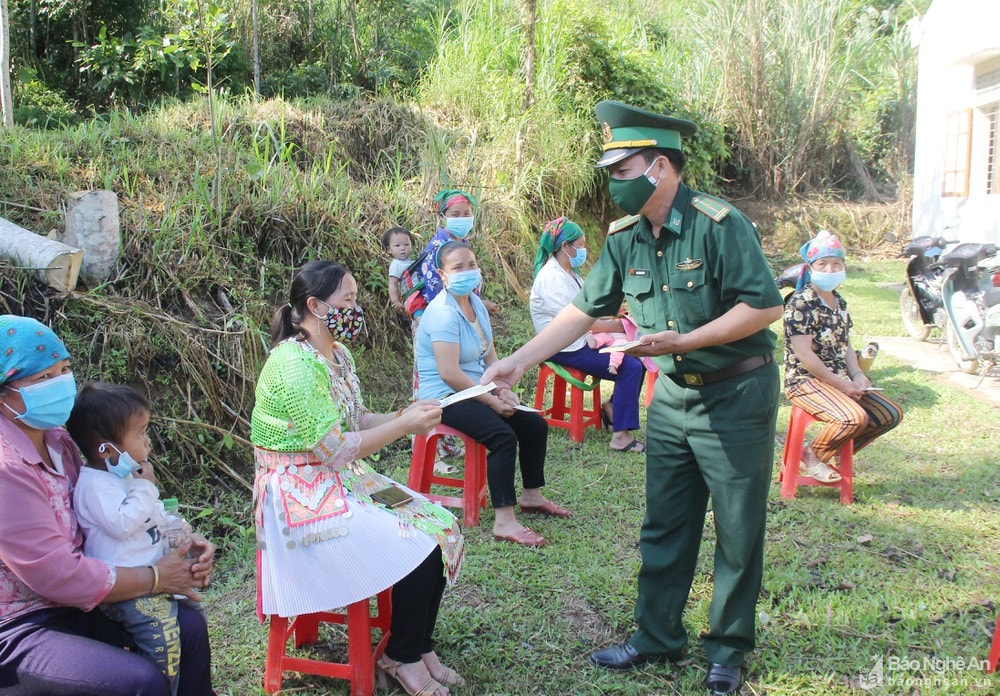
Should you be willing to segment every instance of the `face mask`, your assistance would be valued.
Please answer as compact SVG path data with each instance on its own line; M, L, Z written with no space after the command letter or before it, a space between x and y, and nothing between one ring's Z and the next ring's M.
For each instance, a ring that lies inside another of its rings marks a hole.
M587 249L585 248L576 248L576 255L572 257L569 257L570 266L573 268L577 268L583 265L587 258Z
M448 217L444 217L445 227L449 233L460 239L464 239L470 232L474 223L474 217L471 216L467 217L458 217L452 218Z
M325 302L329 308L327 314L322 318L326 326L335 340L351 340L361 335L365 324L362 308L354 306L344 308L332 306Z
M481 269L474 269L447 274L448 282L447 290L452 294L458 296L464 296L469 294L475 290L480 284L482 279Z
M610 178L609 183L609 193L614 203L628 214L638 214L655 191L658 181L646 175L655 163L655 159L641 175L633 179L620 179Z
M829 292L841 285L846 279L846 270L830 273L810 271L810 282L815 286L822 291Z
M4 404L16 417L29 427L39 430L43 430L63 425L68 419L74 405L77 392L75 381L72 373L68 373L19 389L7 388L19 392L24 403L25 409L24 413L19 414L8 405Z
M111 443L102 443L99 447L98 451L103 454L107 452L109 447L115 450L119 455L117 463L112 464L110 458L105 461L107 470L121 478L124 478L142 468L128 452L123 452Z

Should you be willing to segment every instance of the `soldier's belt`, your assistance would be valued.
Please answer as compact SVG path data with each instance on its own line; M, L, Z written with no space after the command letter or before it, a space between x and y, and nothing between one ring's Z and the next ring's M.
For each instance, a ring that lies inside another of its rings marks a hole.
M716 371L705 373L678 373L669 375L675 382L682 386L700 386L710 384L728 378L744 374L772 362L773 357L770 353L746 359Z

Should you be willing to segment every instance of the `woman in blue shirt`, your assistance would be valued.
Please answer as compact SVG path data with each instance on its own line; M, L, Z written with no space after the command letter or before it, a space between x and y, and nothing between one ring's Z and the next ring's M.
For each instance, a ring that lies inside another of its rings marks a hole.
M500 389L444 407L441 422L468 435L487 448L487 478L492 502L495 509L494 539L533 547L543 546L546 542L542 536L517 521L514 512L515 501L523 512L559 517L570 517L570 512L543 497L540 490L544 483L544 463L547 441L547 424L538 413L522 409L516 396L510 390ZM415 354L419 379L418 398L438 398L478 385L486 366L497 360L488 313L483 301L472 292L481 284L481 273L471 248L463 242L453 241L445 244L437 251L436 264L445 292L439 293L426 308L417 331ZM518 451L523 487L520 498L515 495L514 472Z

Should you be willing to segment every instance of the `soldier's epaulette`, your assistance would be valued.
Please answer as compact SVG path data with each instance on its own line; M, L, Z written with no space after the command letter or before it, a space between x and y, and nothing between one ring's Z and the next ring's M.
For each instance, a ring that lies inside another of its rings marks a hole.
M704 195L697 195L691 199L691 204L695 209L711 218L715 222L721 222L729 213L733 209L728 204L718 199L711 198Z
M608 235L611 235L626 229L634 225L641 219L641 215L630 215L614 221L609 225L608 231Z

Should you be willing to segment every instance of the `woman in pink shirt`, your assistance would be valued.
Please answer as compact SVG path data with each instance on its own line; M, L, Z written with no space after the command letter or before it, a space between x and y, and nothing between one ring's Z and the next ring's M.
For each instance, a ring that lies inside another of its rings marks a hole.
M0 507L0 694L170 696L169 682L154 664L134 652L126 652L127 634L95 608L102 603L119 601L161 591L200 599L192 588L208 586L215 547L200 536L194 543L199 555L192 563L177 552L166 555L152 567L118 568L83 555L83 539L70 501L83 462L68 433L61 427L69 417L77 393L67 349L51 329L31 318L0 314L0 500L6 501ZM210 679L210 652L205 621L198 611L187 607L179 615L182 648L180 693L193 696L212 695Z

